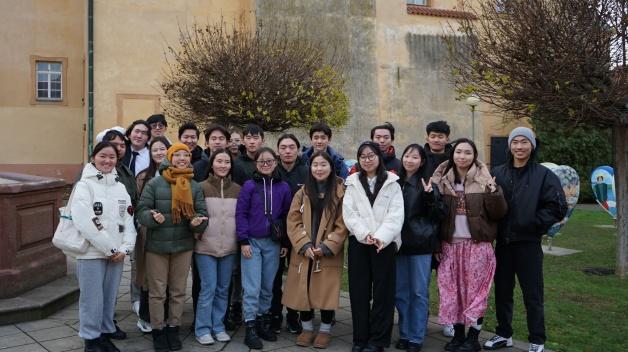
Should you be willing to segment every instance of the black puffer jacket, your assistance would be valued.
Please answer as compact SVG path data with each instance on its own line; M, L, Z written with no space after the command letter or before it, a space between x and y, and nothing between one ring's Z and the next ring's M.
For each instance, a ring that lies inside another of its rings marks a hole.
M420 174L418 172L410 177L409 181L398 181L401 186L404 200L404 211L405 213L404 222L401 233L402 244L398 253L408 255L419 255L430 254L436 252L440 252L441 244L439 233L439 225L441 221L446 215L445 207L442 196L436 184L432 184L433 192L428 193L424 192Z
M497 184L502 187L508 206L508 213L499 223L498 229L497 244L507 244L511 242L540 242L542 237L553 224L563 219L567 211L567 205L564 192L557 176L547 168L539 164L533 156L524 167L515 168L511 160L505 164L498 166L493 170L492 174L496 179Z

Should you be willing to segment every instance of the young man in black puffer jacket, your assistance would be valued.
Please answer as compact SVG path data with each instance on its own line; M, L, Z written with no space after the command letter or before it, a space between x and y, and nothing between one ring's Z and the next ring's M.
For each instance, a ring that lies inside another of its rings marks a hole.
M536 161L537 141L531 129L524 127L517 127L510 133L508 141L510 153L508 162L495 168L492 173L503 190L508 204L508 214L499 223L496 249L495 298L497 321L496 335L485 343L484 349L491 350L512 346L512 332L513 294L516 273L522 292L527 314L529 352L543 352L545 340L543 268L543 254L541 246L541 238L553 224L563 219L567 211L566 199L558 177Z

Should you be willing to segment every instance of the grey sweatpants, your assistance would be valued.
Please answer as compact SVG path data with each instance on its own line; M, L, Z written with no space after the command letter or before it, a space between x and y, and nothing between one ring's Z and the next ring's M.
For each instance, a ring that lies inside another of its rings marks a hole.
M113 320L117 295L123 269L124 262L115 263L105 259L77 259L76 273L79 284L80 291L79 304L79 317L80 323L79 336L84 339L94 339L100 337L102 333L112 333L116 331Z

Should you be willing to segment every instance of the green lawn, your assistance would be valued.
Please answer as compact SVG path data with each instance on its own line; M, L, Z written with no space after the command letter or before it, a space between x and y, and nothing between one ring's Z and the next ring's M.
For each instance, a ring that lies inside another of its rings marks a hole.
M589 267L614 268L616 253L616 230L612 228L599 228L594 225L612 225L613 221L608 214L601 211L576 210L566 226L554 240L554 246L580 250L581 253L560 257L546 255L544 259L545 285L545 309L548 340L546 346L556 351L628 351L628 279L622 280L615 276L597 276L583 273L582 269ZM514 338L527 342L527 332L524 306L518 286L515 290ZM493 331L496 323L493 295L491 295L484 325L486 330ZM438 295L434 276L431 286L431 312L435 315L438 310ZM345 281L342 289L348 289Z

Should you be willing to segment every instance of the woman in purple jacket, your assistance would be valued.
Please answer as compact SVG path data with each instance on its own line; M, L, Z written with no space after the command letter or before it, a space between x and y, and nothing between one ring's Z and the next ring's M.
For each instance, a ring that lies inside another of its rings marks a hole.
M250 349L262 349L263 345L260 338L269 341L276 341L277 337L270 327L271 317L269 310L271 306L273 282L278 268L280 255L280 243L271 230L271 225L278 225L281 229L291 204L291 193L289 185L274 176L278 158L272 149L265 147L258 149L255 155L256 169L253 178L244 183L238 197L236 208L236 231L241 250L241 266L243 293L243 306L246 331L244 342Z

